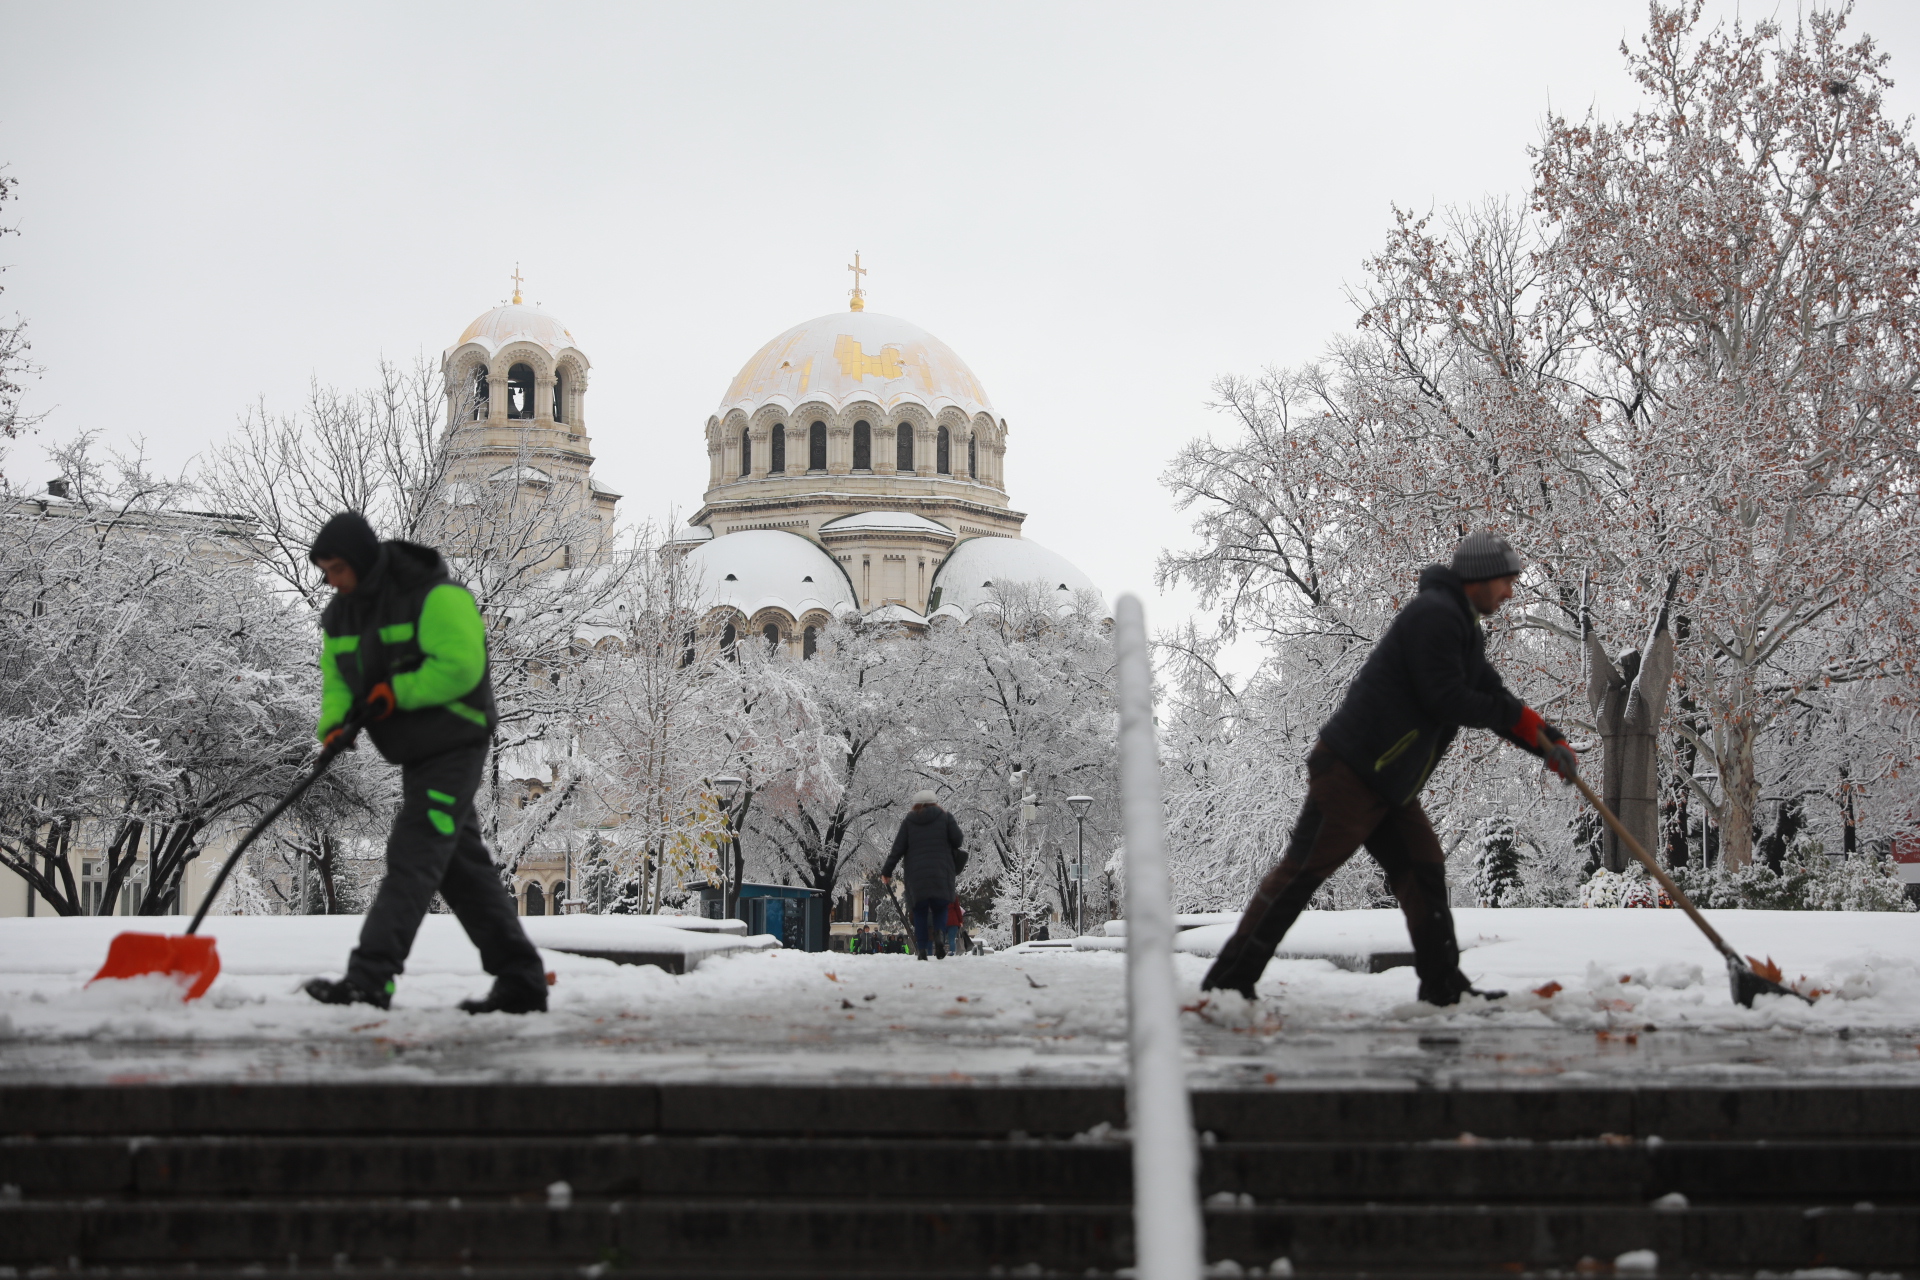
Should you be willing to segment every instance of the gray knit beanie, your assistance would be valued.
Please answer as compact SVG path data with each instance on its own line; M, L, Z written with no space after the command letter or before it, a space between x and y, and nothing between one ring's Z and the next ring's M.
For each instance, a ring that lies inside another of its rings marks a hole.
M1488 530L1476 530L1461 540L1453 555L1451 567L1466 583L1519 574L1522 570L1521 558L1505 538Z

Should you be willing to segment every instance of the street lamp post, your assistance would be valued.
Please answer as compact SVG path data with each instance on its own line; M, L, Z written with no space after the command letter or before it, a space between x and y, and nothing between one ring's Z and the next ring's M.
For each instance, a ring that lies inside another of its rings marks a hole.
M1085 795L1068 796L1066 802L1076 818L1078 843L1076 910L1076 935L1084 935L1084 913L1086 880L1085 867L1084 825L1087 814L1093 802L1093 798Z
M733 907L733 897L736 887L733 883L733 864L738 858L738 836L734 824L734 803L745 784L741 777L725 775L713 779L713 785L719 792L723 801L723 814L727 835L727 850L723 856L721 874L722 918L730 918Z

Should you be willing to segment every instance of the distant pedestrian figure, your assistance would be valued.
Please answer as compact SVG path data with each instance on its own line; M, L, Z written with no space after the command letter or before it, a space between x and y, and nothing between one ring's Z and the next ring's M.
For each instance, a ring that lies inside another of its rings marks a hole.
M966 863L963 835L956 821L939 806L935 792L923 789L912 796L910 813L902 822L881 873L882 884L891 887L893 872L903 861L908 900L912 903L912 919L916 954L924 961L935 950L945 958L944 934L948 907L956 898L956 880Z
M964 911L957 899L949 904L946 916L946 950L949 955L963 954L966 949L964 942L965 936L963 929Z

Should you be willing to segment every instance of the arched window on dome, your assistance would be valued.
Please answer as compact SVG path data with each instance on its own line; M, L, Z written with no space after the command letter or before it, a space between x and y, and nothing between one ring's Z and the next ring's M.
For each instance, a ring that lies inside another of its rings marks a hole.
M540 885L536 882L528 882L525 888L524 900L525 904L524 914L528 916L541 916L545 914L545 903Z
M569 886L565 880L560 880L553 883L550 889L550 895L554 915L564 914L563 906L569 894Z
M977 443L975 438L970 436L968 441L967 458L967 477L971 479L978 479L977 464Z
M486 369L484 365L474 368L471 391L472 402L470 410L470 419L476 421L486 420L490 412L490 384Z
M951 474L951 454L949 429L942 425L937 432L936 455L936 470L938 474Z
M740 477L750 476L752 469L752 456L751 439L749 430L743 428L741 432L740 449Z
M565 410L565 400L566 386L563 372L556 370L553 390L552 419L557 425L566 423Z
M808 470L814 472L824 472L827 468L827 433L826 424L822 421L814 421L809 428L809 441Z
M780 629L777 623L769 622L762 627L762 636L766 639L769 654L775 653L778 649L781 639Z
M863 421L858 421L854 424L852 469L856 471L872 471L872 429L870 423Z
M902 422L896 427L896 471L902 474L911 474L914 470L914 445L912 423Z
M736 648L737 636L736 628L732 622L728 622L723 627L720 640L721 654L729 660L737 660Z
M535 379L533 369L528 364L521 363L511 366L508 375L508 419L529 420L534 417L534 393Z
M776 424L771 432L769 473L776 474L784 473L786 469L786 453L784 424Z
M807 626L803 632L803 645L802 652L803 660L813 658L817 651L817 645L818 629L814 626Z

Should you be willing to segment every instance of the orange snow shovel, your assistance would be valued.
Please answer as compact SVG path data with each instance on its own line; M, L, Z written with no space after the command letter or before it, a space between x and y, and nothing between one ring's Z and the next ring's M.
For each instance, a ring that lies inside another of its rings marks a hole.
M276 806L245 834L225 861L183 936L124 931L113 938L105 963L88 985L103 979L121 979L157 974L169 976L182 987L182 1002L200 998L221 971L214 938L196 933L234 866L254 840L317 781L341 752L351 749L365 718L363 714L347 721L344 734L323 749L312 768Z
M1733 949L1706 920L1664 869L1654 860L1577 772L1571 772L1571 780L1608 826L1675 903L1679 905L1726 961L1734 1003L1751 1009L1756 995L1767 994L1791 996L1812 1004L1808 997L1756 972L1752 964Z

